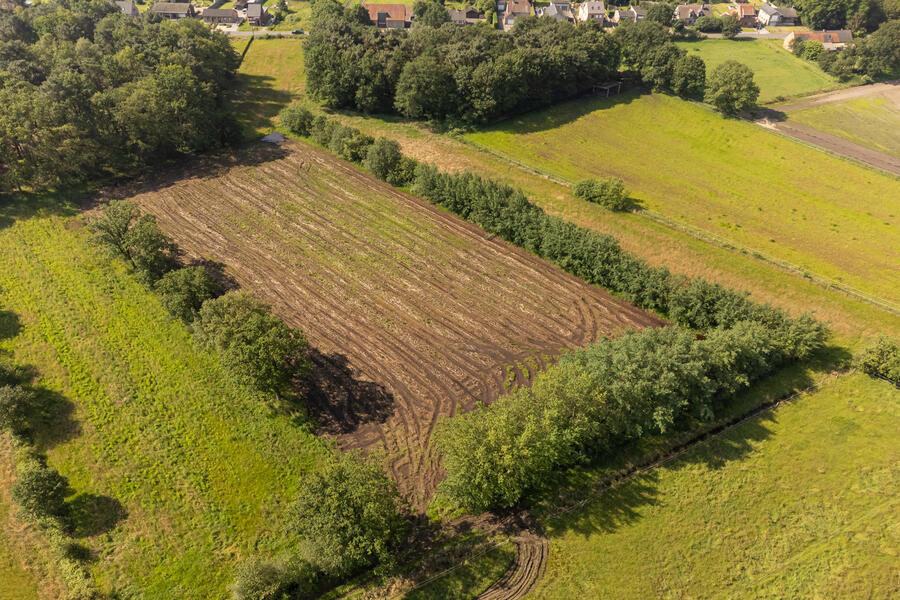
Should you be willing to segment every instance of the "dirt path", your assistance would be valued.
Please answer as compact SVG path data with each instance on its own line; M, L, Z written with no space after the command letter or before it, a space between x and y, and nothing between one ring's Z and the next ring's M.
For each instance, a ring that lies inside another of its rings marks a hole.
M241 287L257 294L291 325L304 331L315 350L316 374L303 394L319 424L319 431L337 439L343 448L386 449L393 477L415 507L423 508L443 473L429 440L439 418L472 409L479 402L491 402L513 383L526 384L560 352L635 328L661 325L664 321L486 233L481 229L374 178L330 154L306 144L292 142L274 150L258 145L233 156L201 161L176 172L108 193L128 197L156 216L161 227L191 256L218 261Z
M900 160L887 154L860 145L839 137L794 121L774 122L767 120L756 121L762 126L779 132L799 140L872 166L884 171L900 175Z
M525 531L510 540L517 545L516 557L512 566L502 577L478 597L478 600L519 600L531 592L545 569L550 547L549 541L546 537L529 531Z

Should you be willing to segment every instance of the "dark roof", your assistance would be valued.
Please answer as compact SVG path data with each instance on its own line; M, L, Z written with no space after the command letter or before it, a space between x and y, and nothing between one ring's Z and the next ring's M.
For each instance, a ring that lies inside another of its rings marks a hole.
M151 7L154 12L165 13L189 13L192 9L192 5L189 3L180 3L158 2Z
M264 8L262 4L252 3L247 5L247 11L248 9L247 16L249 18L258 18L262 17L264 12Z
M778 7L778 12L782 17L789 18L796 18L798 15L797 11L792 7Z
M237 11L233 9L218 9L206 8L203 13L203 17L230 17L237 18Z
M136 14L137 10L134 3L130 1L115 1L116 6L125 14Z

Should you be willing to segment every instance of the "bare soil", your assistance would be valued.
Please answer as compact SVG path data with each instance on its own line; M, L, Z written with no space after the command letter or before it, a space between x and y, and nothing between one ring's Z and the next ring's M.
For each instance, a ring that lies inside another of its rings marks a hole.
M105 197L129 197L157 218L160 225L190 257L223 264L225 274L272 305L274 312L307 335L314 350L317 374L306 384L305 395L322 433L333 436L343 448L385 449L398 488L420 509L431 496L442 472L429 440L438 419L494 400L512 384L526 384L560 352L621 333L627 329L663 325L664 321L521 250L413 196L400 191L324 151L304 143L288 141L280 147L259 144L229 156L198 161L177 170L106 191Z

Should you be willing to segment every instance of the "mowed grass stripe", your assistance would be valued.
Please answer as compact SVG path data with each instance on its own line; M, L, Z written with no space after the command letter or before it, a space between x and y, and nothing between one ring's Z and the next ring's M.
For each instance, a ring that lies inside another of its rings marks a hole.
M693 450L679 460L611 490L583 509L548 524L552 547L547 570L534 596L538 598L611 597L624 599L658 597L759 598L811 597L888 598L897 593L897 553L900 548L900 522L895 491L900 483L900 453L895 434L900 417L900 391L885 383L855 373L744 424Z
M73 222L57 217L32 217L0 231L0 259L6 267L0 277L0 303L20 315L23 325L20 335L2 344L12 350L19 361L37 367L42 383L72 401L80 430L59 442L48 436L42 441L53 464L69 477L76 491L107 495L121 502L130 516L111 532L86 541L104 558L91 565L96 578L106 587L135 585L151 598L203 598L223 596L235 559L248 553L281 551L294 542L284 530L287 507L303 474L315 468L325 448L306 427L285 416L273 416L262 397L228 384L214 357L197 349L185 327L165 314L154 295L139 285L120 265L101 259L87 243L85 232L66 229Z
M726 119L703 107L663 95L638 95L631 93L612 99L580 100L511 120L493 128L465 135L469 141L571 182L590 176L619 176L647 208L733 243L797 265L892 303L900 305L900 266L895 259L900 248L900 180L851 164L768 132L752 124Z
M883 95L866 98L857 98L833 102L789 112L788 120L795 121L877 151L900 158L900 99L900 91L891 96Z

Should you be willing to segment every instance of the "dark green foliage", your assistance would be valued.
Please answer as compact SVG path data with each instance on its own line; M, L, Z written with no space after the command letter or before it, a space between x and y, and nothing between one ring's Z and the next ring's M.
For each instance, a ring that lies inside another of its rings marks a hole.
M356 163L361 163L366 158L369 148L374 142L374 138L364 134L355 128L347 126L339 125L333 128L331 136L328 143L329 150L346 160Z
M269 314L269 307L244 292L230 292L218 298L205 301L194 324L194 328L200 341L207 346L218 351L223 364L240 382L262 390L280 393L288 390L294 378L304 375L310 368L307 341L301 333L288 327L282 320Z
M731 15L725 15L720 18L720 29L724 37L728 39L734 39L741 31L741 23L737 18Z
M312 113L300 104L293 104L283 109L280 113L280 124L293 134L305 137L310 136L314 118Z
M492 404L441 422L435 432L434 443L443 454L448 477L440 486L441 492L458 504L477 514L494 507L515 505L526 490L533 488L549 477L557 467L577 461L582 456L585 444L603 445L605 405L606 401L592 373L572 365L551 366L530 388L522 387L502 397Z
M303 538L305 558L315 567L330 576L344 576L374 564L391 565L396 557L396 551L405 538L408 530L407 523L400 513L401 500L393 482L377 463L354 452L336 454L324 468L309 475L303 479L293 513L293 529Z
M694 24L694 28L698 31L706 33L716 33L722 31L722 22L720 18L716 16L702 16L697 18Z
M59 517L65 512L65 497L70 493L69 489L68 480L55 469L47 466L44 462L32 459L25 462L18 470L16 480L12 487L11 494L13 499L26 513L35 518L50 517Z
M322 116L318 116L313 119L309 136L312 141L322 146L327 147L330 143L332 135L339 125L336 121L330 120Z
M733 60L729 60L713 69L709 76L707 81L706 100L726 115L734 115L742 111L755 107L760 91L754 80L753 73L747 66Z
M674 9L673 5L660 2L656 2L649 5L646 9L646 13L645 20L656 23L667 27L672 24Z
M1 385L0 390L0 431L4 430L18 434L27 429L29 414L31 410L33 398L32 394L19 385Z
M230 587L233 600L296 600L309 597L315 592L315 582L317 575L311 565L304 561L271 561L251 560L242 563L237 567L234 582Z
M610 210L617 211L625 210L631 205L628 194L621 179L611 177L600 179L588 179L580 181L574 188L574 195L583 200L596 203Z
M824 47L822 43L815 40L810 40L804 41L796 40L793 45L792 50L794 54L804 59L816 62L824 51Z
M187 323L192 322L197 316L203 302L219 295L222 291L221 285L213 279L207 270L201 266L177 269L164 274L155 285L155 290L159 294L161 304L169 313Z
M857 367L871 376L884 377L900 387L900 343L886 338L879 338L876 343L862 352L856 361Z
M706 86L706 66L703 60L697 56L687 54L678 59L674 66L672 84L672 91L677 95L684 98L695 100L703 100Z
M413 5L412 11L415 18L413 23L418 27L423 26L438 27L450 21L448 12L444 6L442 1L434 0L417 0Z
M377 178L393 183L392 178L393 174L397 172L403 157L399 145L396 141L382 137L377 139L369 149L365 161L365 165Z
M152 283L175 266L175 244L159 229L154 216L147 214L142 215L136 205L127 200L113 200L103 208L101 216L89 222L89 228L93 234L95 243L105 248L113 254L127 261L143 280Z
M618 47L597 24L574 25L535 19L522 19L511 32L501 32L485 27L430 27L421 23L409 31L382 31L342 17L326 16L318 20L304 46L309 92L330 107L355 109L364 112L399 112L406 117L481 123L509 114L549 104L589 90L596 84L614 78L619 62ZM419 5L419 10L430 12L439 5L432 3ZM447 15L442 7L440 19Z
M673 43L666 43L652 49L644 60L640 70L641 79L656 91L673 91L673 86L676 66L686 53Z
M149 164L158 164L179 155L206 151L236 141L237 127L225 99L239 62L226 37L194 19L161 23L148 14L137 18L122 15L113 4L87 0L52 0L15 13L0 10L0 106L0 191L27 187L39 189L72 184L145 168Z

